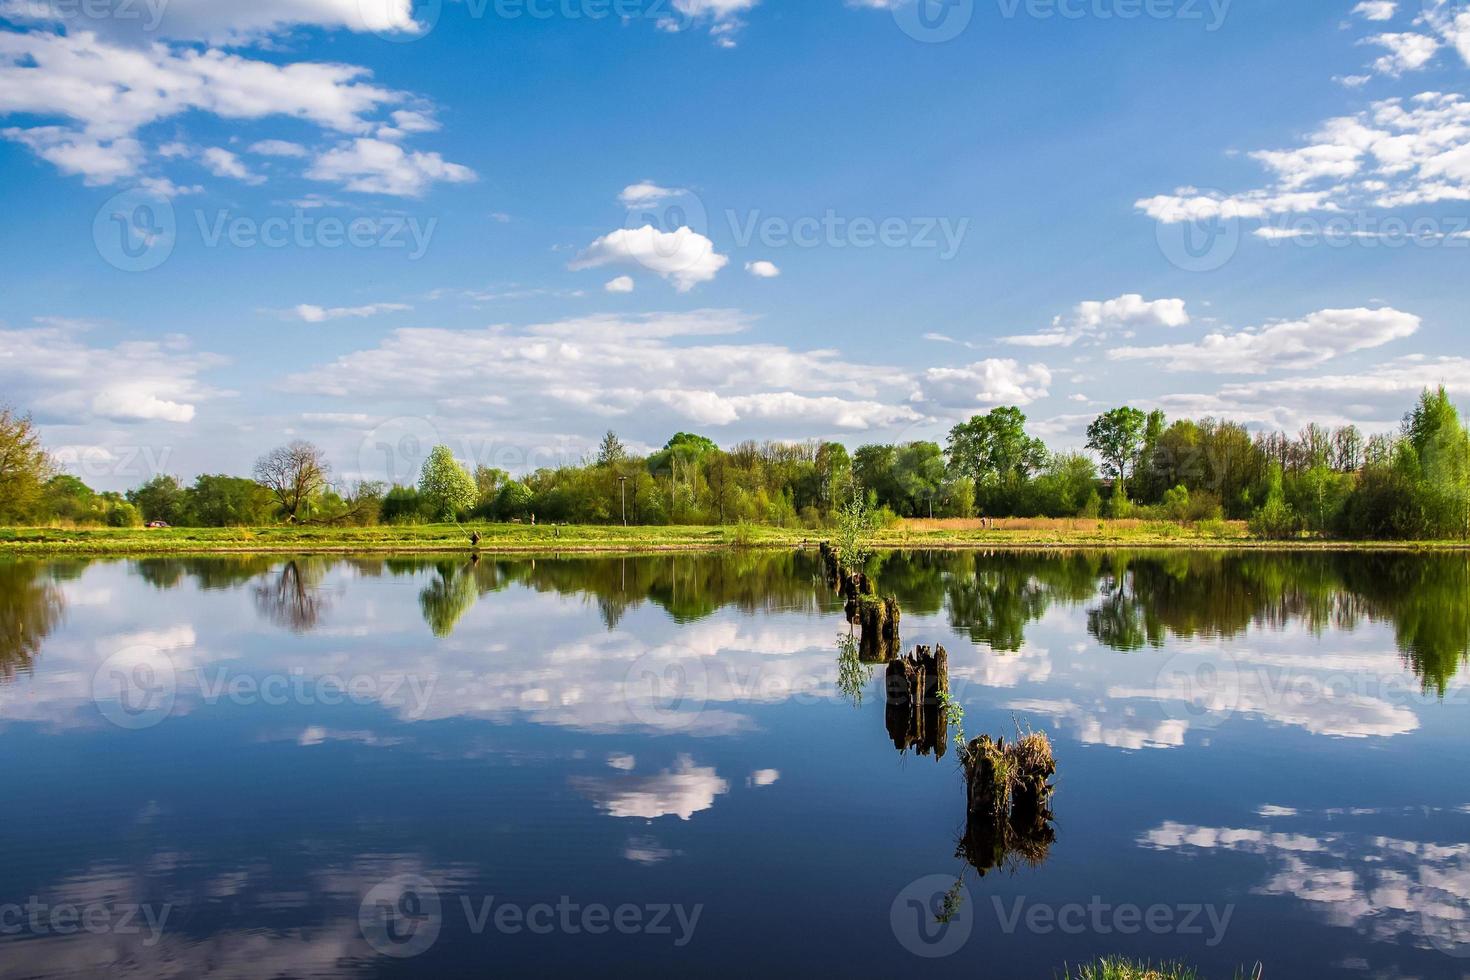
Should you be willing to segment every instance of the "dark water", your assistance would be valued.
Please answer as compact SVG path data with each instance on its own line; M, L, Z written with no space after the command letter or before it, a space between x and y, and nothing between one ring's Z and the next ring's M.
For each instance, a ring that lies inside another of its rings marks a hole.
M955 751L922 755L886 706L882 667L862 663L814 555L444 562L366 558L0 563L0 822L0 976L422 976L568 974L890 976L929 968L982 977L1041 977L1101 953L1184 960L1217 977L1262 960L1268 977L1464 977L1470 970L1470 754L1465 659L1470 643L1470 564L1465 556L1098 554L1066 555L907 554L874 560L878 588L901 599L903 645L943 643L967 734L1049 730L1059 759L1050 833L990 868L956 856L965 827L965 793ZM946 892L960 905L944 924L933 914Z

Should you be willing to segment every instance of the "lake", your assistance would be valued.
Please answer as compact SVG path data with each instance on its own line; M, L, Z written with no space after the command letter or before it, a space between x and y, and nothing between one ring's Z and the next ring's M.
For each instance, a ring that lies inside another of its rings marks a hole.
M325 977L522 974L749 975L752 971L877 976L936 966L962 976L1043 977L1104 953L1185 961L1218 978L1261 960L1269 977L1465 977L1470 970L1470 669L1470 558L1459 554L1179 553L891 553L873 557L870 576L902 605L902 647L944 645L953 711L920 718L887 703L883 665L855 638L815 553L523 559L258 558L0 562L0 818L9 832L0 877L0 976ZM953 738L1046 730L1058 760L1046 828L992 851L968 845L965 784Z

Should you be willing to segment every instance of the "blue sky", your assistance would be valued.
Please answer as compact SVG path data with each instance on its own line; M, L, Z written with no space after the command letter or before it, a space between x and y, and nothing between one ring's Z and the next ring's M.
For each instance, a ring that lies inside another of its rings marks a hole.
M1391 428L1422 385L1444 382L1463 400L1462 320L1470 255L1470 5L1458 0L1276 2L1204 0L362 0L0 0L0 250L0 400L32 412L71 469L101 487L128 487L155 473L244 472L261 452L293 436L322 443L342 479L408 477L419 452L442 440L467 460L518 470L583 455L609 427L640 447L692 429L727 444L748 438L939 439L957 419L1018 403L1053 445L1078 446L1088 418L1119 402L1294 430L1309 420Z

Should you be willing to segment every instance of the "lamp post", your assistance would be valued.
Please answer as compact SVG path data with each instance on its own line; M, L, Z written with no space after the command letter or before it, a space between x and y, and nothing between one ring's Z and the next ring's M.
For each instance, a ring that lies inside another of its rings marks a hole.
M626 491L627 476L619 476L620 487L622 503L622 520L623 526L627 526Z

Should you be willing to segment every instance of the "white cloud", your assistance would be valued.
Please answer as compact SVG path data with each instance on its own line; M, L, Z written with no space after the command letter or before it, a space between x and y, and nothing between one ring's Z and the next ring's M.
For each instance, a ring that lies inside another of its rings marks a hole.
M1178 327L1188 324L1190 320L1184 299L1145 300L1141 294L1126 294L1114 299L1103 301L1085 301L1077 305L1070 316L1055 318L1050 328L1039 333L1007 336L998 339L1003 343L1029 347L1070 347L1082 339L1103 340L1115 332L1147 327Z
M1372 67L1377 73L1396 76L1405 72L1419 70L1428 63L1439 49L1440 43L1437 39L1426 35L1409 32L1405 33L1384 33L1365 39L1365 43L1377 45L1387 49L1388 53L1376 60Z
M719 46L729 48L735 47L734 35L744 26L740 16L757 6L761 0L672 0L672 6L677 15L665 17L658 22L661 29L672 32L681 30L690 24L709 23L709 32Z
M957 368L940 367L927 369L922 376L920 389L911 397L916 402L925 402L965 412L976 408L1006 404L1024 406L1047 396L1052 377L1050 370L1043 364L1023 365L1013 359L996 359L992 358Z
M635 229L620 229L593 241L568 267L575 271L614 265L639 265L672 282L678 291L687 292L700 283L711 281L729 262L728 257L717 253L711 240L685 226L673 232L662 232L650 225Z
M0 115L20 114L67 119L67 124L5 129L4 136L23 143L67 174L80 174L93 184L107 184L138 173L147 157L135 134L149 124L197 110L231 120L253 120L278 115L300 119L333 131L358 134L371 128L369 117L386 105L402 102L407 96L369 83L370 71L352 65L306 62L275 64L213 49L171 48L161 42L133 48L85 31L66 33L0 31Z
M780 269L772 262L765 260L759 260L746 263L745 270L754 277L767 279L779 277L781 273Z
M327 365L290 377L287 389L330 397L381 400L401 397L404 391L442 392L439 414L527 424L521 407L535 398L557 433L605 426L609 418L625 418L652 437L665 428L692 425L731 427L753 434L799 437L913 425L925 417L906 399L916 381L906 370L853 363L832 350L798 351L774 344L708 340L748 329L751 318L730 310L697 310L686 314L598 315L519 328L497 327L481 330L403 329L393 332L380 346L345 355ZM502 401L488 405L474 393L493 390Z
M259 155L282 157L304 158L309 155L305 147L298 143L275 139L256 141L249 148L250 152Z
M629 276L624 275L615 278L607 282L604 287L606 292L618 294L625 294L634 292L635 288L635 281Z
M626 187L619 193L619 202L628 207L634 207L655 205L663 201L676 198L687 192L680 189L670 189L649 181L643 181Z
M1220 219L1260 220L1279 215L1402 207L1450 200L1470 201L1470 101L1458 94L1427 92L1407 99L1395 98L1378 101L1359 114L1326 120L1300 148L1255 151L1250 156L1265 166L1275 179L1273 185L1232 194L1189 187L1137 201L1135 208L1162 224ZM1464 26L1470 32L1469 12Z
M8 128L0 132L5 138L21 143L66 175L83 177L87 185L108 185L137 172L145 157L142 145L132 138L101 139L76 131L54 126L42 126L28 129ZM0 70L0 81L4 71Z
M310 304L300 304L290 311L292 316L308 323L318 323L345 318L368 318L385 313L409 311L413 307L397 303L378 303L351 307L339 307L327 308Z
M0 389L45 419L78 424L107 420L117 422L159 421L181 423L194 419L198 402L224 394L201 383L197 375L224 362L214 355L190 353L167 341L127 341L111 347L88 346L84 341L82 330L72 326L52 325L30 329L0 330Z
M1348 353L1379 347L1392 341L1412 336L1421 326L1420 317L1387 307L1378 309L1332 309L1315 312L1302 319L1231 333L1211 333L1198 342L1148 347L1121 347L1108 352L1111 360L1148 360L1161 362L1167 370L1244 374L1312 367Z
M211 147L204 150L201 155L201 160L210 172L217 176L235 179L254 186L265 182L265 178L252 172L234 153L219 147Z
M1466 64L1470 64L1470 7L1455 0L1424 0L1425 9L1424 19L1450 45L1455 48Z
M470 168L445 161L437 152L408 152L396 144L373 138L358 138L351 142L320 154L305 174L308 179L339 182L350 191L408 197L421 197L434 182L463 183L474 181L477 176Z
M419 29L412 16L413 0L187 0L169 0L165 3L134 0L91 0L86 9L90 11L85 22L89 28L109 31L117 39L142 44L158 38L227 44L250 42L284 29L306 25L360 32L369 31L388 33L413 32ZM0 5L0 14L21 22L71 27L76 25L78 5L67 0L8 0Z
M1391 20L1397 11L1397 0L1365 0L1356 5L1352 12L1366 20L1376 22Z

